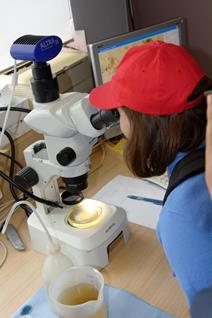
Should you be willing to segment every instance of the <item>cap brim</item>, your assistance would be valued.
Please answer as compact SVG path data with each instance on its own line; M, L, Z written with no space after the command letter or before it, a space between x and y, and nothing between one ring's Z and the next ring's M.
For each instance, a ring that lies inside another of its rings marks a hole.
M118 107L117 102L115 102L114 97L112 90L112 82L108 82L104 84L95 88L90 92L89 96L89 100L91 104L97 108L104 109L113 109Z

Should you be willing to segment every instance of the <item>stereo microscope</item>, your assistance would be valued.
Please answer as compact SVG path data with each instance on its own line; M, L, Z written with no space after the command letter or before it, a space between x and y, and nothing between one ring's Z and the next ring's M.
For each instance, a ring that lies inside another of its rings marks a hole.
M108 248L121 234L126 243L129 237L129 231L126 213L121 207L113 206L100 201L84 198L82 192L87 186L87 180L90 162L89 158L93 146L111 123L118 121L119 117L116 110L112 111L97 110L89 103L88 94L75 92L63 94L59 94L57 79L52 74L50 66L47 61L55 57L60 51L62 47L62 40L56 36L47 36L25 35L15 41L11 47L10 53L14 59L32 61L32 77L31 84L34 97L33 110L25 116L24 121L32 129L42 134L44 139L36 142L24 149L24 155L27 166L15 176L15 182L26 189L32 188L33 194L43 199L43 202L36 202L36 210L43 218L50 233L60 244L63 252L70 257L73 263L77 265L90 265L99 269L105 267L108 263ZM33 248L45 254L47 240L46 236L36 217L33 212L28 219L28 226ZM59 178L65 185L65 191L61 192L58 182ZM55 203L55 207L46 205L47 200Z

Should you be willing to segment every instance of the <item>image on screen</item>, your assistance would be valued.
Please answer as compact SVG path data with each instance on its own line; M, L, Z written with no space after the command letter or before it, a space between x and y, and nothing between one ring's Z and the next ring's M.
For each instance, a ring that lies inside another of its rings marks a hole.
M95 82L96 86L106 82L110 81L119 63L125 54L130 48L144 44L152 41L159 40L170 43L186 46L185 34L184 27L184 21L181 17L173 20L150 27L132 32L96 43L90 45L89 49L90 53L91 59Z

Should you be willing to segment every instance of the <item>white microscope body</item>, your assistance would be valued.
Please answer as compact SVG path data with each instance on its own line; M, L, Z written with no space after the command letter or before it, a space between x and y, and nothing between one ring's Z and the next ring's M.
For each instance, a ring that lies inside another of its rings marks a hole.
M129 237L129 231L126 213L122 208L113 206L89 199L85 199L80 203L70 206L63 204L57 181L61 176L65 180L71 181L73 188L75 180L80 186L80 182L84 183L89 169L89 157L92 151L92 147L96 142L98 137L104 133L105 128L99 129L94 128L91 122L91 117L98 112L95 108L90 105L87 94L77 93L68 93L62 95L57 99L48 103L42 103L34 102L34 108L25 118L25 123L36 131L44 135L44 140L39 141L31 145L24 150L24 154L27 166L32 168L37 174L38 178L38 182L32 186L33 194L41 198L58 203L62 207L54 208L50 207L40 202L36 202L37 208L51 234L60 244L64 253L69 256L75 265L89 265L99 268L105 267L108 263L108 246L118 237L122 234L126 243ZM99 211L99 221L93 226L86 228L78 228L67 223L67 214L70 210L81 206L90 209L94 208ZM46 253L46 248L47 238L34 213L27 220L33 248L41 252Z
M24 153L27 165L34 169L39 176L39 182L33 188L33 193L38 196L56 202L61 202L60 198L58 186L56 181L59 177L70 178L78 177L85 174L89 171L89 157L92 150L92 146L97 142L96 138L104 133L105 129L99 130L95 129L90 122L90 117L97 112L88 102L87 94L77 93L62 94L59 99L49 103L34 103L34 109L26 116L24 120L26 124L36 131L44 135L44 140L33 144L23 151ZM73 162L60 164L57 155L66 149L72 149L75 156ZM48 213L49 208L46 205L38 204L40 212Z

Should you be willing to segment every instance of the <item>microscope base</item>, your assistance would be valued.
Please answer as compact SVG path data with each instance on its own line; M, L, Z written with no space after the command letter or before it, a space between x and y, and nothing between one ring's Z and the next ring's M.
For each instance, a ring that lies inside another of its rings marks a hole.
M63 253L70 257L70 258L75 265L89 265L99 269L104 268L108 263L108 247L122 234L125 244L129 238L129 228L126 213L122 208L106 204L99 201L88 199L84 199L80 205L86 205L98 207L101 211L101 218L97 224L88 228L77 228L68 224L67 219L67 214L70 210L70 207L66 207L61 209L56 208L49 214L42 217L52 237L56 239L61 246ZM46 247L48 243L46 235L37 218L33 213L28 219L28 226L32 243L32 247L36 250L45 254L46 252Z

